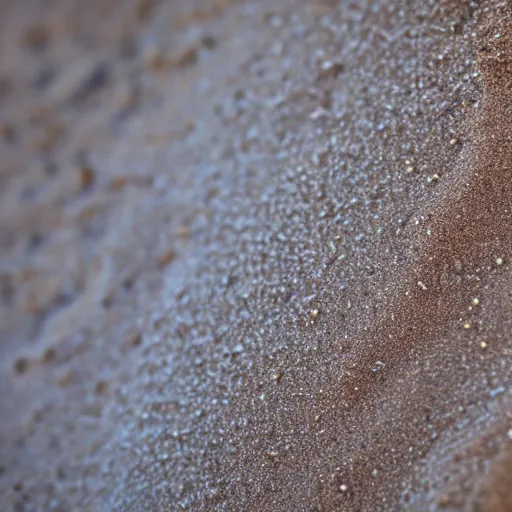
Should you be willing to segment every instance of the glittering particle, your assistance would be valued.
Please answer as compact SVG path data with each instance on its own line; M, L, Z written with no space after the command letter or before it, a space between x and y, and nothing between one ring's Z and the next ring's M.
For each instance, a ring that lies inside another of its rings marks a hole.
M512 440L512 428L510 429L509 429L507 433L507 437Z
M496 264L499 266L503 265L504 261L502 257L498 257L496 260Z
M244 352L244 347L240 344L238 344L234 346L232 350L232 354L236 354L234 355L240 354Z
M472 301L473 305L478 306L480 302L478 298L474 297Z
M439 181L440 177L438 174L433 174L433 175L428 177L427 179L428 183L437 182Z
M471 324L469 322L465 322L463 325L464 330L465 329L469 329L471 328Z
M488 344L484 341L483 340L480 344L480 346L482 349L486 349L488 346Z
M372 372L377 372L385 367L385 363L381 361L376 361L373 368L372 367Z
M420 281L419 280L417 284L422 290L426 291L427 289L426 285L422 282Z
M340 486L340 491L342 492L346 492L348 488L347 485L343 484L341 485ZM509 433L512 432L512 430L510 431L509 432Z
M323 118L327 118L331 115L330 114L326 109L322 107L318 107L309 115L310 119L315 120L321 119Z
M405 171L407 175L408 174L412 174L414 172L414 168L412 166L408 166Z

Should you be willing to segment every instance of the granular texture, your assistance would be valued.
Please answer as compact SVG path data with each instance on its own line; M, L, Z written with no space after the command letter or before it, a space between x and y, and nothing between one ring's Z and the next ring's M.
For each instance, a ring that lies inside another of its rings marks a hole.
M0 435L0 509L18 511L384 511L512 511L512 6L503 0L315 0L31 1L3 2L0 24Z

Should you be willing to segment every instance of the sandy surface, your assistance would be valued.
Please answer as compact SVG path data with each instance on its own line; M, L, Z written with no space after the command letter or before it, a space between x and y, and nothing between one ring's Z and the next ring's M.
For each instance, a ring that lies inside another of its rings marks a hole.
M0 36L0 510L12 511L459 511L512 511L512 8L507 1L190 0L156 1L2 0Z

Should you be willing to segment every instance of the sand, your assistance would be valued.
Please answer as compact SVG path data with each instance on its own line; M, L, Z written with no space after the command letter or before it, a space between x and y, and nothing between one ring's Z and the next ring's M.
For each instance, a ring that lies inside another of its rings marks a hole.
M194 0L154 1L3 1L0 39L0 509L8 511L491 511L512 511L512 122L512 7L505 1Z

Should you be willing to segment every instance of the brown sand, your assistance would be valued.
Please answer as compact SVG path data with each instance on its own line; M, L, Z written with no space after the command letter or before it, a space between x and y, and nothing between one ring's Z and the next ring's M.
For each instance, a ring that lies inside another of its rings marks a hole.
M0 510L11 511L452 511L512 511L512 9L506 1L193 0L153 1L3 0L0 27L0 419Z

